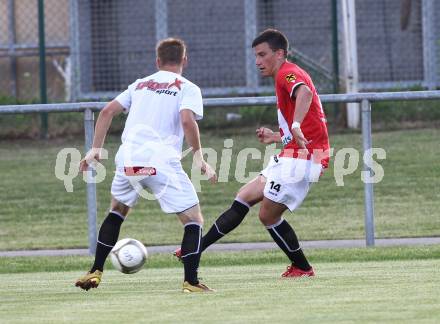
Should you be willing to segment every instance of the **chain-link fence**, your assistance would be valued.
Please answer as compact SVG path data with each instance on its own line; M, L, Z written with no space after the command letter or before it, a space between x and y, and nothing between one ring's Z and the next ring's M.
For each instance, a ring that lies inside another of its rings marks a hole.
M424 53L430 48L423 48L434 44L424 43L424 39L430 30L425 30L424 21L428 16L422 18L422 4L426 7L429 1L400 1L368 0L366 1L356 1L356 7L357 39L360 87L365 89L398 88L404 88L415 85L423 85L426 81L424 67Z
M38 0L0 0L0 70L1 74L0 83L0 94L24 100L31 100L39 98L39 39ZM69 0L44 0L45 8L44 13L45 19L46 57L48 81L48 96L53 100L63 100L65 96L65 88L69 83L65 65L68 58L70 48L69 25Z
M134 0L119 1L99 0L45 0L46 49L49 98L55 100L103 99L112 97L134 80L155 71L155 45L158 40L168 36L182 37L187 43L189 50L189 65L185 73L188 78L201 86L205 95L230 95L272 93L271 80L262 80L254 66L254 59L250 44L257 33L268 27L275 27L285 32L291 43L291 58L310 71L321 93L330 93L344 86L345 56L341 5L344 0L313 0L305 1L273 0L226 0L222 1ZM414 87L434 88L439 85L440 61L436 59L440 54L440 24L436 18L440 11L440 1L428 0L365 0L356 2L357 52L360 90L402 89ZM37 0L0 0L0 93L24 99L38 98L38 27Z
M301 17L307 14L309 4L287 10L290 1L225 0L221 2L215 1L161 1L155 0L145 1L113 2L79 0L76 10L79 31L72 52L76 55L80 70L76 76L78 81L76 91L78 97L108 96L108 92L122 89L135 79L153 72L155 68L155 45L158 40L167 36L181 37L186 41L189 49L189 64L185 76L201 86L205 95L229 95L246 93L271 92L268 81L261 80L255 67L251 43L258 32L268 26L279 27L293 40L293 53L295 53L324 76L323 81L331 80L332 62L332 20L327 18L313 29L308 28L308 24ZM323 8L326 16L331 17L330 3ZM319 35L319 43L312 39ZM332 82L328 88L324 92L330 92Z

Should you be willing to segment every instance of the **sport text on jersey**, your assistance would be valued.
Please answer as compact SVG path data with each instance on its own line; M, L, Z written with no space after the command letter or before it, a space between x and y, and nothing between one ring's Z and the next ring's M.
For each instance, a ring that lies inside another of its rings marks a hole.
M147 88L147 90L153 91L157 93L158 94L163 94L176 96L177 95L177 91L170 91L169 89L173 87L178 88L176 89L181 90L181 83L185 83L177 78L176 78L174 82L172 83L161 83L157 82L152 79L142 82L138 83L135 90L140 90L144 88Z

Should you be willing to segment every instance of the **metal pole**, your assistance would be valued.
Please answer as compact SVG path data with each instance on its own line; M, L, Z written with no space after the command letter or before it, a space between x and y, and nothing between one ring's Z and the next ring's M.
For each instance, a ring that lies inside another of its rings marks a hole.
M342 0L342 13L344 47L345 61L345 67L346 89L347 93L357 93L358 91L359 76L358 69L357 44L355 5L355 1L351 0ZM347 103L347 126L350 128L358 128L360 116L359 111L359 105L356 103Z
M258 78L257 69L255 65L255 61L253 53L252 44L253 39L257 36L257 7L256 0L244 0L244 4L245 36L245 43L246 63L245 67L246 79L246 87L251 89L255 89L258 85Z
M338 31L338 9L337 4L338 0L332 0L332 47L333 71L334 75L333 88L335 94L339 92L339 54Z
M375 237L374 232L374 202L373 183L364 183L365 213L365 227L366 243L367 247L370 246L374 246L374 241ZM363 149L364 153L372 148L371 118L371 103L367 100L361 100L362 122L362 131ZM367 165L371 165L371 161L365 161L366 157L370 160L372 159L371 155L367 155L364 159L364 163L363 170L369 172L372 177L372 171Z
M44 8L44 0L38 0L38 20L39 42L39 65L40 87L40 99L43 104L47 103L47 93L46 70L46 64L45 60L46 56L45 49L45 43ZM48 126L48 113L41 113L41 131L40 138L47 138Z
M155 0L155 15L156 37L156 42L158 42L163 39L167 37L168 37L168 7L167 0Z
M94 173L89 166L89 170L87 173L87 200L88 222L89 255L94 255L96 251L97 237L97 207L96 188L96 184L92 180L92 178ZM94 133L94 112L90 109L86 109L84 113L85 144L85 149L86 153L92 148Z
M425 85L428 89L432 90L436 89L437 83L437 75L436 48L435 27L435 8L433 0L422 0L422 24L423 46L424 75L424 81Z
M10 71L11 79L10 83L11 95L12 97L17 98L18 93L17 92L17 60L15 51L16 39L15 16L15 7L14 0L8 0L8 41L9 45L10 67Z
M69 9L70 35L70 49L71 55L70 70L70 101L76 101L80 97L81 83L80 70L81 72L80 59L79 25L78 4L77 0L70 0Z
M333 93L339 93L339 54L338 31L338 9L337 4L338 0L332 0L331 8L332 14L332 50L333 72ZM334 103L334 115L335 121L338 121L339 114L340 110L339 108L340 104Z

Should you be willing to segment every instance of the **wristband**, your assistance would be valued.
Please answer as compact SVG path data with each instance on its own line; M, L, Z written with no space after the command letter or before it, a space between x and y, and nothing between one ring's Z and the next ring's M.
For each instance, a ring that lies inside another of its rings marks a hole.
M292 127L292 129L295 128L300 128L301 124L299 122L295 121L292 123L291 129Z

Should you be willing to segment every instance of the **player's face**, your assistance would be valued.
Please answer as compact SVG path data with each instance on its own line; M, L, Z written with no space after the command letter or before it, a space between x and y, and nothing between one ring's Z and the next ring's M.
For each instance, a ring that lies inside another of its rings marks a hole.
M274 51L270 48L267 42L264 42L254 47L254 51L256 59L256 65L260 71L261 75L264 77L270 76L275 77L279 67L283 59L283 50Z

